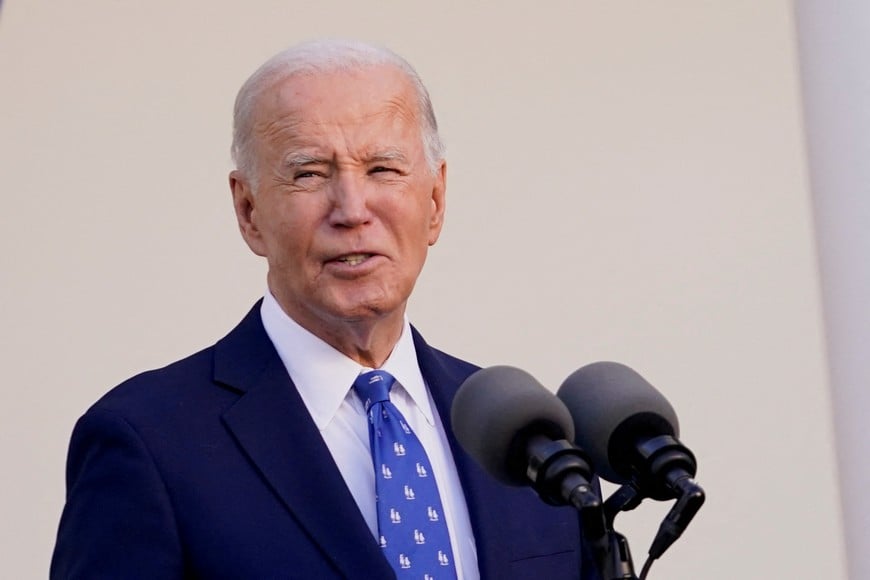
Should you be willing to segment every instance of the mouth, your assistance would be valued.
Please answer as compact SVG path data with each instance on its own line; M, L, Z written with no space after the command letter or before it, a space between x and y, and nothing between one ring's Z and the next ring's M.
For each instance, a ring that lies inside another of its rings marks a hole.
M373 256L373 254L367 253L358 253L354 254L350 254L339 257L334 260L350 266L355 266L360 264L364 262Z

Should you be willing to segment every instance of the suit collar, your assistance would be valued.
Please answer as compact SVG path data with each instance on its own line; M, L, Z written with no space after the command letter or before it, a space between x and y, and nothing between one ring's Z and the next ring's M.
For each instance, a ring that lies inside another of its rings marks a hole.
M257 384L262 374L277 355L267 337L260 321L259 311L262 300L259 300L238 325L226 336L215 345L214 366L214 381L244 393Z
M363 370L371 370L338 350L299 324L285 313L272 294L267 291L260 307L261 320L266 333L282 361L306 406L319 429L323 430L335 417L346 398L355 379ZM434 425L433 412L421 372L409 323L405 319L400 337L386 361L380 368L390 373L413 400L430 425Z

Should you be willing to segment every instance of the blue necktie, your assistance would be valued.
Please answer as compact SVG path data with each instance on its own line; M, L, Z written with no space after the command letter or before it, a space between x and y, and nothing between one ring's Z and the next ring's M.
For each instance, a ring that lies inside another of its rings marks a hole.
M379 545L399 578L413 578L423 580L444 580L456 578L449 535L444 518L439 494L430 463L424 449L398 409L389 401L389 392L395 380L388 372L376 370L361 374L353 384L357 395L363 402L369 418L369 437L376 482Z

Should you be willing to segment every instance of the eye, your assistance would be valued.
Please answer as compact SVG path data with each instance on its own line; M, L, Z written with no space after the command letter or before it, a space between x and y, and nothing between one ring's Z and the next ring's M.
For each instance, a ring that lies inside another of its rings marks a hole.
M381 165L372 167L369 171L369 174L377 174L390 173L399 175L401 173L397 168L389 166Z
M296 172L293 176L294 180L301 180L313 178L318 177L322 177L322 174L318 172L310 170L300 171Z

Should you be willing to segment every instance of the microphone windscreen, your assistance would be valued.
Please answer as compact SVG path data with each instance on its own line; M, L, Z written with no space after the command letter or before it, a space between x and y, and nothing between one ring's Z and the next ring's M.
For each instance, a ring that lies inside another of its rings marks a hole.
M676 413L665 397L641 376L629 367L615 362L597 362L585 366L571 374L559 388L557 395L568 408L575 426L575 443L589 454L596 473L607 480L620 484L629 483L631 476L631 462L634 456L636 443L644 439L664 435L679 436L679 427Z
M554 440L574 438L574 431L570 414L563 403L529 374L517 368L508 366L494 366L479 370L466 379L455 396L451 410L451 416L453 431L462 447L489 473L502 482L517 486L529 485L530 481L527 475L528 459L526 444L533 435L542 435Z

